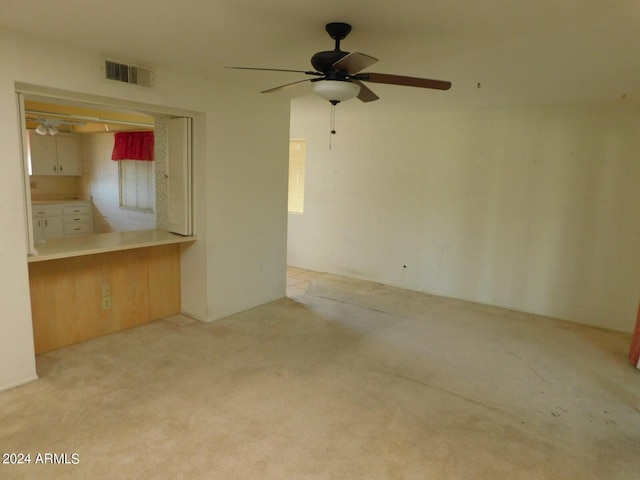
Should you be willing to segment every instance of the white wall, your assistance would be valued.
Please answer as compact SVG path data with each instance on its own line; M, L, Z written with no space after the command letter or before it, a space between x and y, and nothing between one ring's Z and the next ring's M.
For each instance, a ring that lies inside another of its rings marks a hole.
M221 140L217 154L216 169L208 169L206 176L207 204L210 208L207 229L208 246L211 253L207 258L207 269L209 273L209 313L216 319L283 296L286 289L286 253L289 121L289 100L278 104L277 115L271 123L269 111L257 112L255 99L240 90L227 95L217 103L217 108L234 115L212 117L209 127ZM286 115L286 122L276 120Z
M623 331L632 331L640 290L640 266L638 259L640 232L640 110L637 105L598 105L507 109L484 109L385 116L363 104L339 105L336 111L337 132L329 149L328 106L314 110L292 102L291 138L307 138L307 160L304 215L289 215L288 262L292 265L353 276L431 293L505 307Z
M33 336L30 315L30 304L26 258L26 225L24 191L25 187L19 140L20 133L17 115L15 94L7 95L1 94L7 91L14 92L13 80L4 67L0 71L0 130L0 148L3 173L0 177L0 223L1 227L0 246L0 322L0 389L9 388L35 379ZM5 59L4 39L0 38L0 58Z
M0 29L0 155L4 167L0 182L0 221L3 227L0 242L0 381L0 390L34 379L35 373L26 254L26 231L23 175L21 170L20 129L16 106L15 81L81 93L83 100L96 96L152 106L160 113L192 112L195 118L195 222L199 241L183 250L182 275L184 311L204 320L210 320L284 296L286 264L286 195L289 118L289 102L285 99L265 95L156 67L153 88L147 89L102 80L100 53L65 46ZM248 192L242 201L233 197L233 192ZM254 169L262 175L245 175ZM252 209L254 201L261 202ZM232 193L231 201L225 196Z

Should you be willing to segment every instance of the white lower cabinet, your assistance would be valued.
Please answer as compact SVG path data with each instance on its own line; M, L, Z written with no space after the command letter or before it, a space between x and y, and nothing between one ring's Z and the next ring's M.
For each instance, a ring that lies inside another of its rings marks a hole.
M90 203L80 203L76 204L63 206L64 236L85 235L93 233L92 208Z
M32 209L34 240L35 243L41 243L47 239L59 238L72 236L93 234L92 207L91 202L75 202L73 203L57 203L33 204Z
M64 237L62 217L44 217L42 218L34 218L34 243L40 243L47 239Z

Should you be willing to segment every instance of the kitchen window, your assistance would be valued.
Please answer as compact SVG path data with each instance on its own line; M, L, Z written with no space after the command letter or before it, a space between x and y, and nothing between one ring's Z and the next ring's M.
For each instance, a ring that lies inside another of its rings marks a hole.
M120 195L120 207L124 209L134 210L144 212L153 213L155 202L155 183L154 162L135 160L122 160L118 161L119 169Z

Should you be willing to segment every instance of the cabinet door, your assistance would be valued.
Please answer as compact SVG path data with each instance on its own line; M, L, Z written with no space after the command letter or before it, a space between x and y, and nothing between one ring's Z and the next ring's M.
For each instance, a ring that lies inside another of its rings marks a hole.
M60 238L64 236L64 231L62 217L57 216L55 217L47 217L40 219L44 224L43 229L43 235L45 239Z
M57 158L57 145L55 137L47 135L40 135L31 130L29 133L29 159L31 167L31 175L55 175L58 173Z
M57 147L58 175L73 175L77 176L82 175L81 148L80 137L76 136L70 136L56 135Z
M44 218L33 218L33 228L34 244L43 243L45 239L44 234Z

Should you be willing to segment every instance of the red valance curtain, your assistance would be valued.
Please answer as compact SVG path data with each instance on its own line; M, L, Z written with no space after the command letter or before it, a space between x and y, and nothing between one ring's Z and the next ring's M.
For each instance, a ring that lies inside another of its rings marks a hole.
M111 160L139 160L154 161L154 132L119 132L114 134L115 142Z

